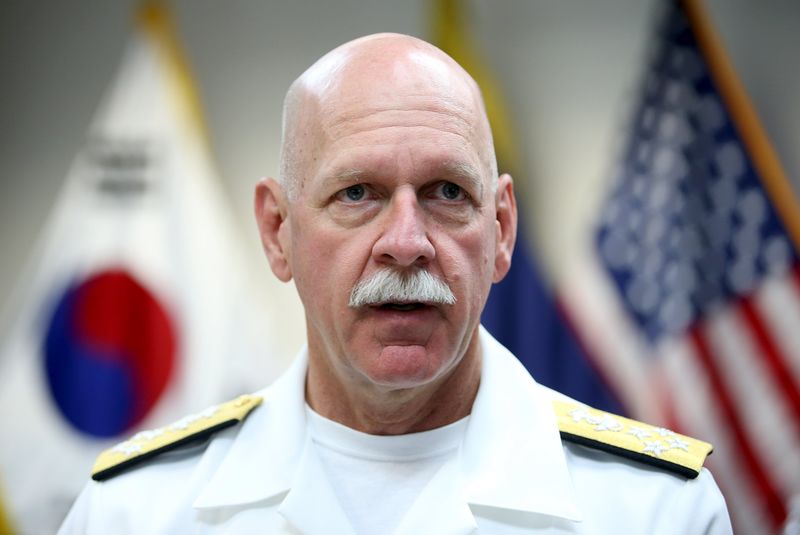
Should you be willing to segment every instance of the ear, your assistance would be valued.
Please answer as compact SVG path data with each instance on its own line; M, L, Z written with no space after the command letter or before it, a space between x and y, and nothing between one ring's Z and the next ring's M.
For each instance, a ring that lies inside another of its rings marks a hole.
M290 262L291 252L288 219L288 203L285 195L280 185L273 178L264 178L256 184L254 205L256 218L263 247L273 272L277 278L284 282L288 282L292 277Z
M495 264L493 282L499 282L506 276L511 264L511 258L516 240L517 228L517 209L512 177L508 174L503 174L498 178L498 182L495 200L496 204L496 237Z

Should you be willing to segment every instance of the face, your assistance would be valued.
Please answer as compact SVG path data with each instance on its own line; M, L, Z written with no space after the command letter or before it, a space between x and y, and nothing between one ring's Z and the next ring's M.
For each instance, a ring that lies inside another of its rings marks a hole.
M510 254L509 229L513 199L509 177L502 176L496 194L491 186L487 137L477 125L482 117L468 86L437 78L435 71L419 77L410 64L395 64L379 87L359 81L315 96L319 106L316 147L296 197L287 203L278 234L286 270L294 278L307 315L309 351L313 358L322 358L340 376L354 382L391 389L421 386L446 375L465 358L476 358L478 321L492 282L504 276ZM404 272L423 269L447 283L457 298L454 305L419 303L412 306L347 306L353 285L384 268Z

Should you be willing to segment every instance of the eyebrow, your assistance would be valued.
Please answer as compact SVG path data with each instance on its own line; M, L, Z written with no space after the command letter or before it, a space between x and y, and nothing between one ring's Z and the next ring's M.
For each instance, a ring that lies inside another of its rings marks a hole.
M446 161L441 164L439 175L444 179L451 177L457 177L465 179L482 195L484 184L479 171L476 167L468 163L452 161ZM328 179L336 183L345 182L367 180L373 174L362 169L353 167L340 170L330 175Z
M452 161L447 161L442 165L445 177L450 176L455 176L468 180L475 189L482 195L483 193L484 182L481 177L479 170L472 165L468 163Z
M360 180L368 177L370 175L362 169L356 168L347 168L336 172L332 174L328 177L328 180L339 182L348 182L354 179Z

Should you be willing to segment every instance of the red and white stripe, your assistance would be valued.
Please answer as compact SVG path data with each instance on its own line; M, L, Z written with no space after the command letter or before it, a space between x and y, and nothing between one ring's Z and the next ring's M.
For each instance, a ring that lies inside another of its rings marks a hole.
M559 285L563 304L595 363L602 371L634 417L659 416L653 423L675 426L681 431L714 443L715 451L709 461L727 501L736 529L745 533L778 532L786 518L790 500L800 493L800 267L783 276L769 278L752 296L724 306L698 321L681 337L650 347L625 311L618 292L591 251ZM645 410L637 405L644 399ZM662 405L654 411L653 403Z
M701 367L688 340L678 338L661 347L663 370L671 388L673 412L670 426L677 424L684 433L708 441L714 445L714 451L706 465L712 472L725 497L729 510L734 517L738 532L753 534L763 532L763 526L767 525L763 509L758 506L752 495L752 488L743 471L729 468L739 466L739 461L730 445L734 443L721 412L708 376Z
M771 278L764 283L754 299L777 346L785 358L788 370L793 379L796 389L800 382L800 266L796 266L791 273L791 283L784 278Z

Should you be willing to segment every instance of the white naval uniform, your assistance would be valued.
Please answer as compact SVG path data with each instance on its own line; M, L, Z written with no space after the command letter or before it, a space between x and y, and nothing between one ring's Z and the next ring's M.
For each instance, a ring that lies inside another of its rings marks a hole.
M560 395L534 382L516 358L481 328L480 336L483 355L481 382L459 453L435 474L402 520L395 534L528 533L573 534L727 534L732 532L725 503L710 473L704 468L696 479L687 479L662 470L579 445L561 442L551 401ZM265 399L242 424L217 433L204 445L167 453L103 482L89 482L61 527L60 534L172 534L263 533L346 534L354 532L334 493L307 432L304 393L307 357L304 350L285 374L271 386L258 393Z

